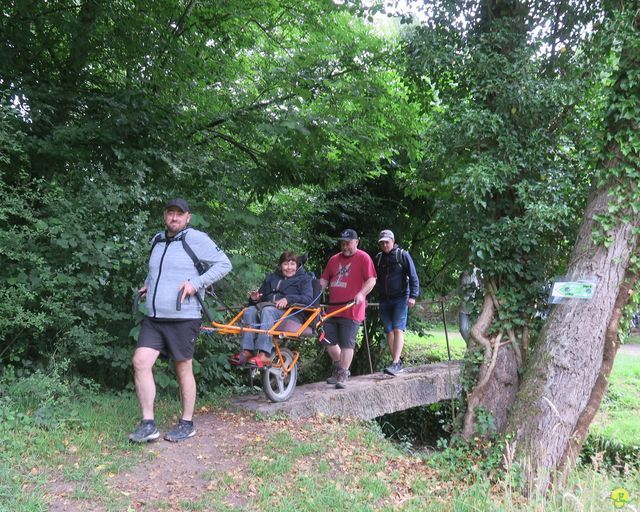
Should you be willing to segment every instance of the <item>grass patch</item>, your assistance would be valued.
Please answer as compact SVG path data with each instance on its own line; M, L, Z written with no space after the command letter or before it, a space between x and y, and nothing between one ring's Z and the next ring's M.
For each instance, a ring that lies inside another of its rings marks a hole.
M615 359L607 391L600 408L590 428L589 436L585 445L584 455L587 460L596 461L600 460L606 464L623 468L625 464L640 467L640 390L640 356L618 353Z
M108 493L103 484L112 475L139 462L126 440L125 429L131 426L121 424L121 418L136 417L131 414L132 409L137 409L137 402L113 395L102 395L98 398L80 399L66 405L66 413L71 418L83 418L79 421L72 421L54 426L38 425L27 420L35 413L27 410L18 417L23 426L18 430L15 424L5 423L0 428L0 441L3 447L3 454L0 459L0 501L11 510L46 510L43 499L43 488L47 482L54 479L54 475L61 475L66 483L62 492L67 493L74 499L92 499L103 497Z
M609 497L614 489L623 487L633 494L640 486L640 476L636 470L614 477L590 468L583 468L576 472L567 486L557 493L525 502L508 475L499 475L490 481L479 471L469 471L463 478L453 457L436 459L408 454L384 438L378 426L372 422L344 421L324 417L302 422L265 419L259 422L264 435L250 437L238 460L244 469L223 474L212 467L198 475L207 488L192 499L148 501L145 510L268 510L279 512L306 510L323 511L347 510L364 511L539 510L553 511L574 510L606 510L611 508ZM40 430L41 444L24 453L15 450L15 442L2 452L4 472L0 477L3 487L2 505L8 510L45 511L52 499L51 481L63 479L67 499L80 505L88 499L93 505L110 510L137 510L135 498L124 497L108 486L113 475L146 459L146 451L125 442L130 425L125 425L121 418L129 418L137 412L137 404L133 396L103 395L79 398L70 407L73 414L85 414L84 424L53 430ZM170 411L178 409L175 402L163 401L161 407L166 423L172 422ZM32 438L34 432L16 431L12 433L16 440ZM231 498L240 490L243 502L234 502Z
M640 380L640 356L630 355L619 353L616 357L610 378L609 386L591 430L598 435L605 435L626 444L639 444L640 436Z
M640 344L640 334L633 334L635 335L630 335L626 338L625 343L626 344L633 344L637 345Z
M223 457L238 457L234 471L225 473L217 466L206 467L197 478L207 488L190 500L184 498L149 501L142 510L211 510L332 511L346 509L356 511L517 511L614 510L611 493L619 487L630 492L630 504L637 509L640 504L640 471L631 465L609 472L595 450L593 460L573 473L566 485L545 496L533 495L528 502L522 497L516 476L494 470L489 479L478 461L488 448L477 453L478 462L451 451L433 455L411 453L388 441L375 422L343 421L322 417L303 422L263 418L259 420L259 434L246 438L250 443L239 452L230 452ZM0 386L0 510L45 511L61 495L80 510L84 502L106 510L139 510L140 497L124 496L110 485L116 475L142 462L153 462L154 454L126 441L140 414L134 392L123 394L101 393L88 383L70 383L54 371L19 378L6 372ZM626 446L640 439L639 423L640 365L637 356L619 354L613 369L610 387L592 431L604 439ZM157 419L162 428L172 424L180 407L174 397L158 393ZM411 350L435 345L437 351L446 348L443 331L436 337L412 341ZM201 397L198 401L209 409L222 407L218 397ZM465 343L458 334L450 334L450 344L463 352ZM233 440L233 420L223 430ZM258 421L250 415L243 422ZM238 444L229 443L234 451Z
M122 394L99 392L90 381L67 379L65 363L55 363L46 371L37 371L29 375L16 376L11 368L5 368L0 383L0 500L2 510L39 511L48 509L47 503L57 494L72 500L106 501L112 509L119 510L117 502L120 497L113 497L107 484L117 474L153 455L128 442L128 435L139 422L139 406L133 391ZM176 399L159 391L156 407L156 420L161 427L172 424L180 407ZM50 485L55 481L62 481L62 484Z
M435 329L428 331L427 335L422 335L409 331L405 333L405 347L403 351L403 358L407 364L422 364L428 362L447 361L449 353L447 349L447 337L449 342L449 349L452 360L458 360L463 358L466 348L466 344L458 330L457 326L448 326L446 336L443 328Z
M479 467L462 477L456 470L456 461L450 458L444 465L436 459L426 464L432 458L411 456L389 445L373 423L348 422L325 419L315 421L314 439L325 448L319 453L297 456L285 479L271 478L265 474L253 475L246 480L252 483L246 510L270 510L284 512L303 510L326 511L340 510L371 511L523 511L544 510L550 512L573 510L613 510L611 495L615 489L622 487L631 492L632 503L637 503L637 492L640 476L639 471L631 471L622 476L611 475L590 467L582 467L573 473L566 485L543 496L534 493L529 501L523 497L519 481L509 473L496 472L491 480ZM248 448L253 457L268 457L274 446L279 446L284 438L281 434L273 433L268 442ZM293 444L305 439L309 432L290 425L287 430ZM286 482L286 485L274 485L274 481Z

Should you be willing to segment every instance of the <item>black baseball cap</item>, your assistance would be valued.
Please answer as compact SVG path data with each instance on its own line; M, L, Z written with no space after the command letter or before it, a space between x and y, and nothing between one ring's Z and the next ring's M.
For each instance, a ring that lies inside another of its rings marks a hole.
M339 240L341 241L345 241L358 240L358 235L356 231L352 229L345 229L340 233Z
M179 198L176 198L169 200L166 204L164 209L166 210L170 208L171 207L176 207L180 209L184 212L186 213L190 213L190 209L189 205L185 199Z

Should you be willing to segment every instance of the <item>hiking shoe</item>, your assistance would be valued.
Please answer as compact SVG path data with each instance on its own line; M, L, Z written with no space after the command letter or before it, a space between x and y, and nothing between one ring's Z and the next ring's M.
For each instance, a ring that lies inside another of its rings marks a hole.
M326 383L331 385L335 385L337 382L337 376L339 368L339 366L335 364L334 364L331 376L326 379Z
M197 433L192 422L181 419L177 425L169 432L164 436L164 439L171 442L179 442L194 436Z
M152 420L143 420L138 428L133 432L129 436L129 441L137 443L142 443L154 440L158 438L160 434L154 421Z
M395 376L404 371L401 362L396 362L398 363L393 363L388 367L384 369L384 373L390 375Z
M346 383L350 375L350 374L349 370L344 369L340 368L337 373L335 387L338 389L345 389L346 387Z

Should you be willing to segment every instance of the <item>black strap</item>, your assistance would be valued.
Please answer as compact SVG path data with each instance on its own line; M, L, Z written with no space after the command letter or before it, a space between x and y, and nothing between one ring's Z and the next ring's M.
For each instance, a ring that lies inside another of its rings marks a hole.
M193 262L196 269L201 276L207 270L203 264L202 260L200 260L188 244L186 240L186 233L182 232L179 236L178 240L182 242L183 249L188 255ZM152 252L154 248L158 243L168 241L164 233L159 233L153 238L152 242L152 246L150 252ZM175 236L172 241L176 240Z
M200 274L202 274L200 266L201 265L201 261L187 243L186 240L186 233L184 233L181 239L183 248L192 260L196 268Z
M400 264L407 275L408 275L407 266L408 266L406 258L407 251L399 247L398 248L395 254L396 258L396 263ZM383 253L379 252L376 256L377 260L377 267L380 267L381 260Z

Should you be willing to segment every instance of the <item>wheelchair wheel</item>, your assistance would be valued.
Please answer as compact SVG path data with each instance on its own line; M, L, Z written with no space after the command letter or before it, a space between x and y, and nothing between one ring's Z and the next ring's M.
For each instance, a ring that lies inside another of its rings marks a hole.
M298 367L297 363L287 375L281 367L278 356L274 354L272 360L272 366L262 370L263 382L263 389L267 397L274 402L282 402L288 400L294 391L297 381ZM290 365L294 357L291 351L286 348L280 348L286 366Z

